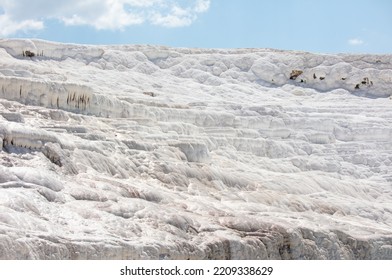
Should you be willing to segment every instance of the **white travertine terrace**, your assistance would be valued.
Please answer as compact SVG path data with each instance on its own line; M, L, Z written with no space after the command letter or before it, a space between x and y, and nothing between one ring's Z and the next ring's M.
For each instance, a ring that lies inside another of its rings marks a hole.
M88 46L21 39L1 39L0 44L0 222L0 259L392 259L392 90L392 55L315 54L267 49L189 49L148 46Z

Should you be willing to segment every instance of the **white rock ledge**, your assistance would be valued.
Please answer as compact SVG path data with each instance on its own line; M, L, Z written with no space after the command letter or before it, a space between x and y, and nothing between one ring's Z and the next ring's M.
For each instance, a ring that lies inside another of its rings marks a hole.
M0 39L0 242L0 259L392 259L392 56L388 55L332 55L262 49L242 49L224 50L171 48L155 46L89 46L22 39Z

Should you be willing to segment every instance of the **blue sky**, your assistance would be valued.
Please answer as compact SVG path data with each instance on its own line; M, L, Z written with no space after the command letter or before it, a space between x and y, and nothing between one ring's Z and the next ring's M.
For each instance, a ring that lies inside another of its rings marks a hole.
M330 53L392 53L392 0L326 0L322 1L310 0L131 0L15 0L0 0L0 37L30 37L54 41L93 44L147 44L183 47L222 48L271 48Z

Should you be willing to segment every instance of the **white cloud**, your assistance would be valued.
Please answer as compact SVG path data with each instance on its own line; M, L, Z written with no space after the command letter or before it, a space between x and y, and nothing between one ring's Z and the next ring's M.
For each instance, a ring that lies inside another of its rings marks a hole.
M146 23L168 27L176 27L187 26L191 24L197 19L198 15L209 10L211 0L104 0L58 0L54 1L50 0L0 0L0 35L5 36L17 33L23 31L38 30L44 28L45 21L49 19L56 19L67 25L89 25L99 29L121 30L128 26Z
M195 11L199 13L205 12L209 9L210 3L210 1L208 0L198 0L195 6Z
M172 27L187 26L189 25L195 20L196 16L190 11L177 6L173 6L175 7L172 7L171 12L166 15L162 14L159 12L155 12L151 14L151 22L156 25L160 25L168 27Z
M39 30L44 28L44 25L42 21L36 20L31 20L13 21L8 15L4 14L3 14L1 15L0 16L0 36L7 36L11 34L13 34L20 31L26 33L29 31L35 30Z
M356 46L364 44L364 41L358 38L352 38L354 39L349 39L348 42L351 46L352 45Z

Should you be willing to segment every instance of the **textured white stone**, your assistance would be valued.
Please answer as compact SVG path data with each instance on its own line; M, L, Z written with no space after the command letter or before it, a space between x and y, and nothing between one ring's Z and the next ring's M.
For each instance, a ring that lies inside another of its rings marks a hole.
M153 46L88 46L19 39L1 39L0 44L0 231L0 259L392 259L392 102L392 55L330 55L260 49L213 50L172 48ZM303 71L294 81L289 78L293 70ZM33 58L22 56L26 50L36 53Z

